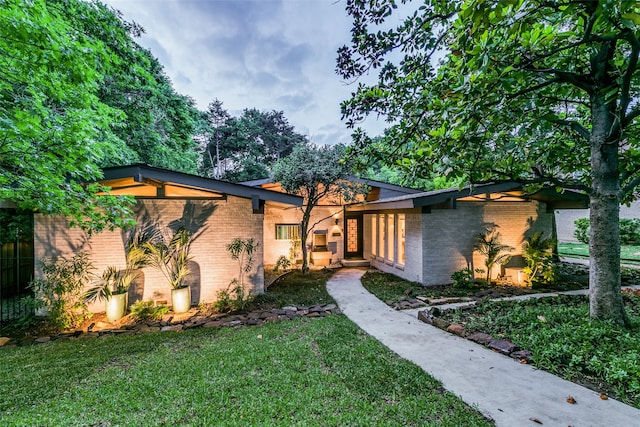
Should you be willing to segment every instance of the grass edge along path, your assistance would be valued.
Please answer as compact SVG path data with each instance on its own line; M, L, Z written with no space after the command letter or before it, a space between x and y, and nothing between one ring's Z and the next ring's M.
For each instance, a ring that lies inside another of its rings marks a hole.
M278 322L250 328L203 329L179 332L152 333L133 336L111 336L93 340L53 343L36 346L0 349L0 423L4 426L52 425L117 425L130 426L216 425L235 426L302 425L306 426L383 425L486 426L492 423L452 394L443 390L441 384L413 364L397 356L342 315Z

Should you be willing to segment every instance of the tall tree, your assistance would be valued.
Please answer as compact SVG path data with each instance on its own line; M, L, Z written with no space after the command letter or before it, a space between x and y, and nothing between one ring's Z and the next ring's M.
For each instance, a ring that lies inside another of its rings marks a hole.
M129 150L110 130L110 126L121 117L121 113L99 101L97 94L104 70L100 64L107 63L112 59L103 42L90 37L74 28L64 14L66 10L43 0L0 0L0 198L14 201L19 208L64 215L89 228L99 229L109 223L118 225L126 221L127 198L96 196L102 189L95 185L85 186L82 181L100 178L99 162L108 157L122 157ZM93 8L93 4L69 1L86 13Z
M341 105L350 127L371 113L382 114L393 124L386 132L383 144L377 146L392 162L413 164L419 171L444 173L473 182L500 179L516 180L531 185L548 185L583 191L589 195L591 212L590 268L590 304L592 317L628 324L620 293L619 203L634 198L640 178L640 151L638 135L640 84L637 59L640 52L640 9L635 1L513 0L457 0L447 1L425 0L399 22L395 0L371 2L347 0L347 10L353 19L352 44L339 49L338 72L344 79L356 80L375 67L380 69L377 84L359 84L351 99ZM362 147L372 141L359 129L353 134ZM390 21L402 23L394 28Z
M358 194L363 194L366 186L346 181L346 179L351 172L351 166L345 161L346 147L342 145L326 146L320 147L307 143L294 146L292 153L275 164L273 180L281 184L282 188L286 191L303 197L304 201L301 207L302 217L300 225L303 257L302 272L307 273L309 269L307 255L307 242L311 229L310 225L311 215L314 209L322 201L328 199L342 199L348 201L355 200Z
M296 133L294 127L289 124L282 111L263 112L253 108L245 109L240 117L231 117L227 111L222 107L222 102L216 99L202 115L204 122L198 138L202 140L203 148L203 157L200 163L200 172L215 177L232 181L243 181L262 178L269 176L273 165L276 161L290 154L295 145L305 143L306 139L303 135Z

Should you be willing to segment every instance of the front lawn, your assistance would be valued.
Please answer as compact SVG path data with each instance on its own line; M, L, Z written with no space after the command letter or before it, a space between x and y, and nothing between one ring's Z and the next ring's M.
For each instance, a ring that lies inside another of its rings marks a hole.
M640 409L640 291L624 293L625 305L633 326L628 330L609 323L589 319L588 296L564 296L522 301L485 301L468 308L445 312L442 316L447 321L463 325L468 333L481 332L510 340L520 348L532 351L532 361L535 366L613 396Z
M222 425L228 426L269 425L331 426L354 425L492 425L488 421L453 395L443 390L440 384L416 366L402 359L368 336L341 314L322 318L275 322L258 327L210 329L101 338L52 343L44 345L0 349L0 425L125 425L129 426Z
M424 425L445 426L471 425L486 426L493 424L446 390L439 383L415 365L402 359L358 328L342 314L324 317L277 321L260 326L233 328L209 328L135 335L113 335L13 348L0 348L0 425L165 426L187 425L262 426ZM251 303L251 309L332 303L325 284L330 272L313 272L309 277L293 272Z

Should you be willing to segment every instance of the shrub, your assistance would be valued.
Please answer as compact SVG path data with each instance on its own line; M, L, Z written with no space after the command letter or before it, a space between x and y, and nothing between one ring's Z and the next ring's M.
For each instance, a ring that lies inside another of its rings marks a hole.
M574 235L578 241L585 244L589 244L589 240L590 230L589 228L590 224L588 218L581 218L574 221L575 226Z
M149 319L154 320L160 320L163 316L169 312L169 307L165 305L154 306L152 301L139 301L130 306L131 313L131 317L138 320L145 320Z
M278 259L273 269L274 272L277 272L281 270L286 270L290 269L291 263L290 259L283 255L281 255Z
M453 281L453 286L459 288L464 288L472 286L474 283L474 277L473 273L470 269L466 268L455 272L450 276Z
M70 259L60 258L45 259L40 263L45 278L32 281L29 286L34 292L34 297L36 308L46 308L52 326L60 330L75 328L86 319L90 318L91 314L87 312L83 296L83 289L92 279L93 266L85 252L80 252Z
M523 250L522 256L527 264L523 270L527 275L527 285L533 287L540 283L548 283L554 281L556 274L554 267L552 250L555 245L555 240L551 238L543 239L543 232L536 231L522 244Z
M514 248L500 243L500 233L495 230L499 227L494 224L489 224L485 226L484 231L476 234L473 249L485 257L485 266L487 269L486 281L488 285L491 283L491 272L493 267L497 264L504 264L508 262L511 257L507 252L511 252Z

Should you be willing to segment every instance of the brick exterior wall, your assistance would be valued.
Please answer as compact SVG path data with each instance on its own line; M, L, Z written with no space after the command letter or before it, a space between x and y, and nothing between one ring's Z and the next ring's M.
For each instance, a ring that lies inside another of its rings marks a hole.
M262 261L264 253L263 230L263 215L252 213L251 200L229 196L226 200L172 200L150 199L138 200L135 210L139 228L149 223L167 235L172 235L172 230L183 226L191 231L195 237L191 245L192 261L190 282L193 304L215 301L218 290L225 289L232 280L238 276L239 268L237 262L231 259L225 246L237 237L245 239L254 237L260 245L255 256L256 261L251 272L244 277L253 293L262 293L264 289L264 276ZM80 251L87 251L98 274L111 265L121 268L125 266L125 243L129 234L123 230L107 231L89 236L78 228L69 228L65 220L59 217L50 217L35 215L35 243L36 277L43 277L38 265L38 260L54 256L69 257ZM170 288L162 274L154 269L147 267L142 270L142 275L129 291L129 304L139 300L165 300L171 303ZM89 308L93 311L104 311L104 304L100 301Z
M300 224L302 216L302 211L298 207L286 208L282 208L266 206L264 218L264 245L265 249L264 258L264 263L267 269L275 265L280 256L284 256L289 257L291 244L289 240L276 240L276 224ZM328 230L327 240L329 244L334 243L336 247L337 251L332 257L332 262L337 262L344 258L344 246L343 242L344 230L344 226L343 211L341 206L316 206L312 212L310 226L319 221L321 222L314 227L314 230ZM308 235L307 246L310 250L313 243L313 231ZM334 223L336 218L338 218L338 224ZM333 233L339 233L339 236L334 236Z
M521 249L525 233L539 230L544 232L546 237L552 236L554 214L546 212L546 207L543 203L533 202L458 202L456 209L433 210L429 213L405 212L405 266L392 265L379 254L375 257L371 253L372 241L372 214L364 214L364 234L365 258L370 259L373 266L382 271L392 273L400 277L427 285L435 285L451 283L451 273L466 268L484 268L484 257L473 251L475 235L483 230L485 223L493 223L498 225L502 243L513 247L513 255L521 254ZM492 278L500 273L498 265L492 273ZM388 213L402 213L402 210Z
M484 257L472 249L476 234L482 231L486 223L497 224L501 242L514 248L512 255L520 254L526 231L543 231L546 237L551 237L553 228L553 213L547 213L545 203L531 202L458 202L455 210L434 210L423 217L424 236L423 247L423 284L432 285L451 283L451 273L466 268L473 270L484 267ZM496 266L491 277L496 277L501 266Z

